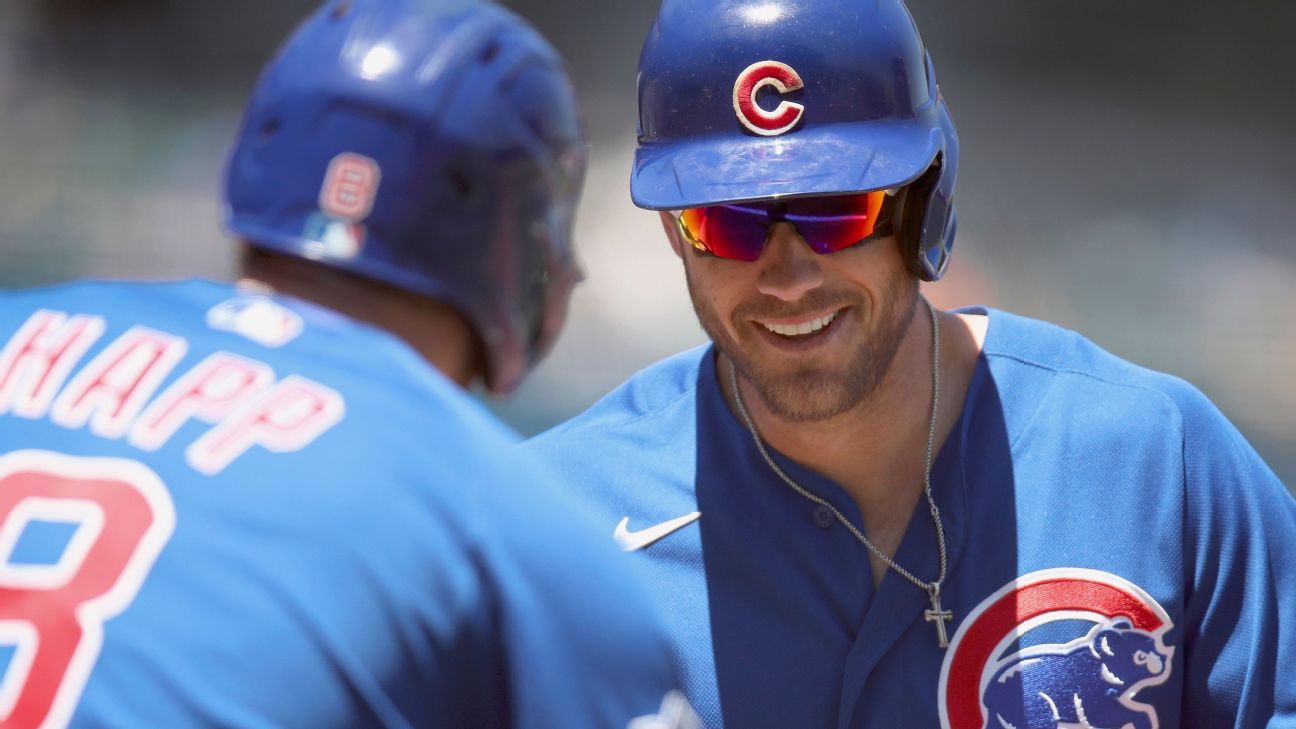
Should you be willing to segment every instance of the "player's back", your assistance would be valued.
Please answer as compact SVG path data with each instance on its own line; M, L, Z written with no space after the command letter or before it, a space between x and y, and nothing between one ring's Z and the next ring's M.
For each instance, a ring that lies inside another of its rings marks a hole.
M81 284L0 295L0 719L4 727L175 727L624 726L628 718L654 710L674 678L653 616L606 542L581 530L580 518L507 447L513 438L480 407L393 337L303 302L239 292L229 286L193 280L175 284Z

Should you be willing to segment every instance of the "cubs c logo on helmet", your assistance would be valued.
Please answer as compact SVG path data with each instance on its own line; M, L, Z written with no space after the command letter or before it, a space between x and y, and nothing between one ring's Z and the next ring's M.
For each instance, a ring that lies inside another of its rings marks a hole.
M741 124L751 132L763 136L776 136L789 132L801 119L806 107L783 99L773 111L766 111L756 104L756 96L761 87L772 86L780 95L803 88L804 84L795 70L781 62L766 60L751 64L738 75L733 88L733 107Z
M1174 648L1165 646L1163 638L1174 625L1165 610L1141 588L1122 578L1103 571L1067 568L1038 571L1015 580L983 600L959 628L944 658L937 695L942 729L976 729L1006 727L1017 729L1054 729L1059 726L1160 727L1155 708L1133 700L1140 689L1162 683L1171 675ZM1032 630L1057 621L1085 621L1094 625L1068 642L1022 646L1016 644Z

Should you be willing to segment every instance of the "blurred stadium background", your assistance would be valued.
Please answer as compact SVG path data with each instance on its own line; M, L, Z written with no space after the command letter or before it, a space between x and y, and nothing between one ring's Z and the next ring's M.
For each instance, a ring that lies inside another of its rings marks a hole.
M950 277L927 291L942 306L983 303L1050 320L1082 332L1122 357L1184 377L1206 391L1245 433L1289 487L1296 487L1296 267L1292 217L1296 210L1296 97L1289 77L1296 66L1296 2L1268 0L1231 4L1198 0L1062 3L1033 0L910 0L960 129L959 237ZM218 182L223 156L258 68L286 32L315 5L307 0L0 0L0 287L37 285L79 277L229 277L232 253L218 227ZM663 356L704 341L689 305L680 268L664 243L655 217L629 205L627 178L635 125L635 75L639 44L657 9L655 0L507 0L507 4L531 20L565 53L580 91L592 158L577 234L589 280L577 292L567 331L553 355L513 402L491 405L526 434L578 412L633 372Z

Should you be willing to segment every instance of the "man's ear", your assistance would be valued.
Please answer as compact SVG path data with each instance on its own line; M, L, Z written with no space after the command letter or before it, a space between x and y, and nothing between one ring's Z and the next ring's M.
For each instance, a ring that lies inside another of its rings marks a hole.
M677 256L683 260L685 248L685 244L681 237L678 225L673 215L667 211L659 211L659 216L665 232L673 250Z

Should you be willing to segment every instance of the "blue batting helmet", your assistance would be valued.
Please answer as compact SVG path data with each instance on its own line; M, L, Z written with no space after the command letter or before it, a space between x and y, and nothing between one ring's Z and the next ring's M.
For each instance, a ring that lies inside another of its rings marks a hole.
M225 185L227 227L254 246L307 258L441 300L464 312L485 345L487 385L496 392L510 391L550 346L562 324L571 290L580 277L569 238L586 159L571 85L558 55L538 33L502 7L470 0L334 0L308 18L265 69L254 92L228 162Z
M665 0L642 49L638 82L639 138L631 180L632 198L642 208L665 210L785 197L844 194L910 185L902 217L910 268L924 280L938 280L947 266L955 228L953 193L958 161L958 142L952 119L936 85L933 67L911 16L901 0L856 0L826 3L797 0Z

